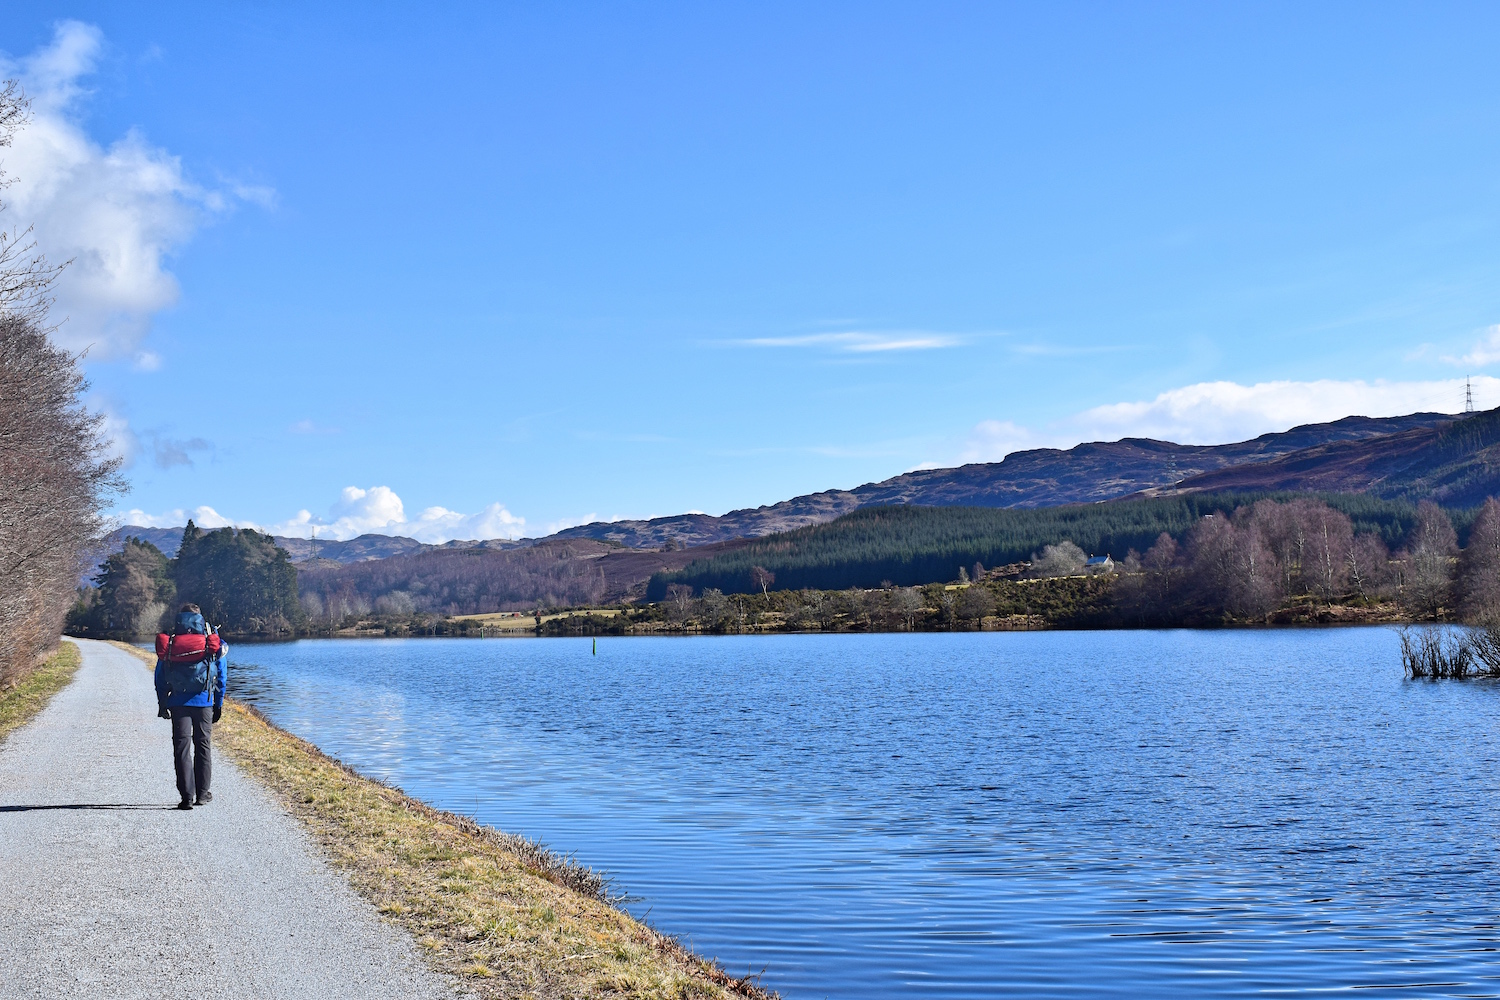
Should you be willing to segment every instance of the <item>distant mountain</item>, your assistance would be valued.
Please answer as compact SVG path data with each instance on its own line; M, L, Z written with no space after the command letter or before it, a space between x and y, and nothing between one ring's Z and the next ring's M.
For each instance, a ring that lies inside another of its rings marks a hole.
M481 541L456 540L440 545L427 544L407 537L376 534L365 534L349 540L317 540L273 535L274 543L286 550L294 563L307 563L315 560L321 564L347 564L443 549L507 549L532 545L531 540L519 541L499 539ZM126 525L109 533L87 555L86 566L79 583L87 583L97 574L99 567L109 555L120 550L128 537L136 537L155 546L169 558L176 557L184 527L154 528Z
M1327 423L1305 425L1229 445L1197 446L1140 438L1082 444L1068 450L1038 449L1010 454L1001 462L912 472L850 490L831 490L717 517L700 514L583 525L537 540L453 541L437 547L400 536L368 534L342 542L276 536L295 563L325 568L454 549L514 549L589 538L635 550L696 547L762 536L829 521L858 508L893 504L1011 508L1036 508L1104 501L1128 496L1233 490L1309 490L1371 493L1387 499L1435 499L1449 506L1469 506L1500 492L1500 409L1464 418L1429 412L1389 418L1350 417ZM604 561L609 592L618 593L678 559L634 561L620 551ZM96 564L133 534L151 542L169 556L176 554L182 529L123 527L109 535L96 553Z
M102 551L100 559L121 549L126 538L135 537L153 545L170 558L174 557L179 547L184 527L162 528L149 528L131 525L126 525L108 534L102 539L99 547Z
M1187 478L1170 488L1147 491L1153 495L1232 490L1298 490L1371 494L1383 499L1430 500L1452 507L1472 507L1500 493L1500 408L1366 440L1340 440L1305 448L1270 461L1231 467Z
M825 491L758 508L733 511L718 517L700 514L586 525L569 529L550 537L607 539L634 548L656 548L671 541L678 545L695 546L746 537L756 537L825 522L862 507L887 504L1029 508L1109 500L1149 490L1174 487L1182 481L1223 469L1270 462L1307 449L1432 429L1450 424L1455 417L1433 412L1386 418L1348 417L1328 423L1304 425L1229 445L1196 446L1139 438L1081 444L1069 450L1041 449L1013 453L1000 462L913 472L846 491Z

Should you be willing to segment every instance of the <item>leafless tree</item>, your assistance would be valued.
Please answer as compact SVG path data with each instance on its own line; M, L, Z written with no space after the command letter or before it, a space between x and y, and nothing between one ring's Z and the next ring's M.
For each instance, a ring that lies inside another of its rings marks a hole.
M1065 540L1057 544L1044 546L1040 555L1034 555L1031 564L1031 574L1040 577L1049 577L1070 576L1082 573L1086 560L1086 555L1076 544L1069 540Z
M964 590L958 601L956 612L959 618L968 621L979 621L995 613L996 605L994 597L989 588L982 585L973 585Z
M1181 572L1178 566L1179 547L1177 541L1168 533L1162 532L1141 561L1143 570L1147 576L1151 594L1159 607L1166 608L1173 598L1173 586Z
M848 623L852 626L859 622L866 614L868 602L864 591L857 587L852 587L840 593L840 612L846 616Z
M767 595L769 586L775 582L775 573L763 567L758 565L752 567L750 575L753 586L760 586L763 592L763 596Z
M897 591L892 600L892 607L902 620L908 632L914 630L916 619L925 611L925 604L919 591L915 588L907 587Z
M1348 583L1361 598L1375 597L1377 592L1387 584L1390 578L1389 562L1390 558L1387 547L1377 534L1366 532L1351 536L1345 559Z
M1439 507L1429 501L1418 504L1417 521L1409 533L1406 560L1406 583L1403 596L1406 604L1416 613L1435 618L1452 603L1452 581L1455 558L1458 553L1456 534L1448 517Z
M1307 586L1327 604L1345 593L1349 580L1349 569L1346 557L1352 546L1353 533L1352 524L1348 516L1319 502L1305 506L1302 510L1304 530L1303 535L1301 575Z
M703 591L701 602L702 613L701 617L704 625L716 631L726 631L733 626L735 617L733 607L722 591L716 588L708 588Z
M682 621L687 619L691 615L693 600L693 587L683 584L672 584L667 589L667 596L671 608L675 613L677 620Z
M64 265L51 265L38 250L30 226L24 229L0 229L0 314L28 320L45 331L46 314L51 303L50 288ZM11 146L16 133L26 126L30 118L30 103L15 80L0 82L0 149ZM0 189L7 187L15 180L0 170Z
M1459 567L1460 606L1464 619L1471 622L1500 623L1500 502L1493 497L1486 500L1472 526L1467 545L1461 555Z
M0 233L0 686L30 671L39 652L55 643L73 595L85 550L100 535L100 515L110 495L119 489L118 462L109 458L100 419L86 411L79 400L87 387L74 356L51 345L44 325L50 284L57 271L36 254L25 233ZM0 147L8 146L29 115L26 100L14 81L0 85Z
M1240 508L1232 519L1217 515L1201 518L1190 535L1194 574L1198 585L1207 596L1232 614L1251 618L1264 616L1279 605L1283 597L1281 569L1262 531L1260 521L1250 508Z

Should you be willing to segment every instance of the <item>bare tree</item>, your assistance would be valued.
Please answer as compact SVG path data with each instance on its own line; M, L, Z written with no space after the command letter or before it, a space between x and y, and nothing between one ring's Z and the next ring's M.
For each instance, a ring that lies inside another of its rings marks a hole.
M1459 567L1460 605L1464 619L1471 622L1500 622L1500 502L1493 497L1486 500L1472 526L1467 545L1461 555Z
M677 620L684 621L690 616L693 602L693 587L683 584L672 584L667 589L667 596L671 608L675 613Z
M973 585L964 590L958 601L956 610L959 618L968 621L982 621L982 619L995 613L996 605L994 597L989 588L981 585Z
M1082 573L1086 560L1086 555L1076 544L1069 540L1065 540L1057 544L1044 546L1040 555L1034 555L1031 564L1031 572L1034 576L1043 577L1073 576Z
M1429 501L1422 501L1418 506L1417 519L1408 536L1404 601L1415 613L1436 618L1443 609L1451 605L1453 568L1458 552L1456 534L1448 517L1438 506Z
M862 619L866 612L868 604L864 590L857 587L851 587L839 594L842 613L846 616L849 625L854 626Z
M50 267L28 240L28 231L0 233L0 686L30 671L39 652L55 643L74 593L85 550L101 533L100 515L109 496L120 488L118 461L109 459L100 419L88 413L79 400L87 387L74 356L51 345L44 325L50 284L59 269ZM0 147L9 146L16 131L25 125L29 111L25 97L13 81L0 85Z
M892 607L902 620L908 632L914 630L916 619L925 611L925 604L919 591L915 588L908 587L897 590L892 601Z
M1279 605L1283 597L1281 569L1251 508L1240 508L1233 519L1218 515L1201 518L1190 535L1190 547L1193 552L1193 572L1199 586L1206 596L1232 614L1247 617L1262 617Z
M703 624L716 631L726 631L734 622L734 614L732 606L720 589L708 588L703 591L701 602Z
M45 317L51 303L50 288L64 265L51 265L39 251L29 226L22 230L0 229L0 315L23 318L46 330ZM30 118L30 103L15 80L0 82L0 149L11 146L16 133L26 126ZM7 187L14 181L0 168L0 189Z
M1320 502L1303 507L1305 528L1301 572L1303 581L1327 604L1344 594L1348 584L1348 566L1346 555L1351 549L1353 536L1352 523L1346 515Z
M775 582L775 574L764 567L757 565L752 567L750 573L752 585L761 587L764 596L768 595L768 587Z
M1390 558L1387 547L1377 534L1366 532L1352 536L1345 558L1348 583L1361 598L1369 598L1375 596L1378 590L1388 583L1390 576L1389 564Z
M1158 607L1164 610L1172 600L1174 584L1181 571L1177 567L1179 548L1177 541L1168 533L1162 531L1142 560L1142 567L1150 584L1151 594Z

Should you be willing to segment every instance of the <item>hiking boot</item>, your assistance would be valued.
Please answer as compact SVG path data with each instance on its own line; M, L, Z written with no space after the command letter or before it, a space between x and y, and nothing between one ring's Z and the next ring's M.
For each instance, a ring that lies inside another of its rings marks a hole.
M211 791L204 791L197 797L196 804L200 806L205 805L213 800L213 796Z
M191 800L182 800L176 808L180 810L190 810L195 806Z

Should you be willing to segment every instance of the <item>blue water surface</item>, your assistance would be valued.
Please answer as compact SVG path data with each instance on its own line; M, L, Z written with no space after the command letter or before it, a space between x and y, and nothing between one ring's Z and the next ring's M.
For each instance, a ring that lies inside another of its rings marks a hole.
M1223 997L1365 991L1413 996L1499 996L1496 854L1500 833L1500 685L1404 680L1392 631L1351 629L835 635L599 639L503 639L316 640L232 647L231 692L347 763L439 806L542 841L616 877L634 913L740 974L753 970L785 997Z

